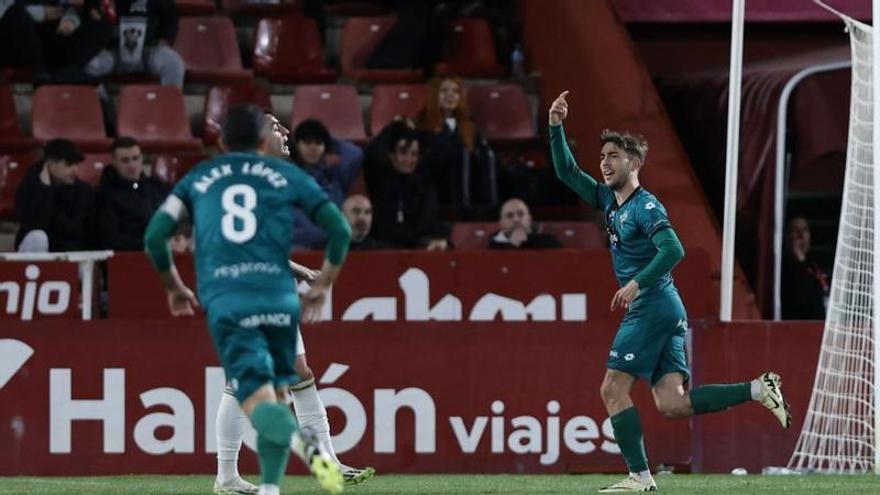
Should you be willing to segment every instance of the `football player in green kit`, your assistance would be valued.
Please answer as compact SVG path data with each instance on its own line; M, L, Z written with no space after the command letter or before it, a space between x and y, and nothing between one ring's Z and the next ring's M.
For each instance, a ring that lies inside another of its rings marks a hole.
M611 299L611 310L622 308L625 314L612 344L600 393L612 423L616 440L628 467L629 476L616 484L600 489L599 493L640 492L656 491L657 487L649 470L639 415L630 397L631 388L637 379L643 379L650 384L657 409L667 418L681 418L718 411L750 401L758 401L773 413L784 429L790 426L791 418L781 390L781 378L770 371L754 380L740 383L707 385L684 391L690 376L685 350L687 318L684 306L670 274L671 270L684 257L684 251L661 203L655 196L640 186L638 173L644 165L647 144L639 136L606 130L601 135L600 167L603 181L598 182L579 168L568 147L562 125L568 113L567 90L551 104L549 114L550 136L553 165L557 176L587 202L604 213L615 274L621 287Z
M298 381L293 365L296 354L296 334L300 317L300 300L288 262L293 243L293 207L301 207L327 232L328 242L323 267L307 293L302 296L302 320L317 321L330 286L337 277L348 250L351 229L341 213L311 176L277 158L265 155L269 136L262 109L255 106L238 106L230 109L222 130L223 145L230 151L200 163L176 184L168 198L152 218L145 234L145 248L167 291L169 307L173 316L191 314L198 301L204 306L214 346L238 400L257 432L257 450L262 476L260 495L277 495L291 449L305 462L324 489L331 493L341 493L344 481L339 467L322 448L312 432L300 429L286 402L287 388ZM198 300L179 278L168 249L168 241L182 215L188 215L193 223Z

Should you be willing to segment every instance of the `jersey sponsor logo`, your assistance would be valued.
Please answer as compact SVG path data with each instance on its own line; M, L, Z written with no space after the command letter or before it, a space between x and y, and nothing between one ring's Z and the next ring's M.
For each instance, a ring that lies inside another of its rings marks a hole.
M656 206L657 205L653 202L649 202L645 204L645 209L648 210L654 209Z
M278 264L265 262L244 262L236 264L220 266L215 269L213 273L215 278L229 278L236 279L243 275L253 274L277 275L282 273L282 269Z
M239 323L242 327L249 328L253 328L261 326L288 327L291 326L292 318L289 313L271 313L269 314L256 314L248 316L240 320Z

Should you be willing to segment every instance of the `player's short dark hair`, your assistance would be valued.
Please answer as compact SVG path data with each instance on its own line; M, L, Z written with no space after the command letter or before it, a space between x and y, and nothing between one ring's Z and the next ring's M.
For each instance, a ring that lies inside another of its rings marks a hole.
M237 105L230 108L222 126L222 138L227 148L232 151L251 151L256 150L266 133L265 118L265 110L255 105Z
M624 150L631 158L637 159L644 164L646 154L648 150L648 142L642 135L631 133L628 131L616 131L609 129L604 129L600 135L600 142L602 146L609 142Z
M120 136L113 140L111 148L111 152L115 152L116 149L121 148L128 148L136 146L140 146L139 145L138 141L134 138L130 136Z

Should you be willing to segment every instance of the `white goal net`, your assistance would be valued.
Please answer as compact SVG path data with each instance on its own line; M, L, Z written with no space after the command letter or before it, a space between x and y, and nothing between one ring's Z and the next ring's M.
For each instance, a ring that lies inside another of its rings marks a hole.
M875 422L873 298L874 294L874 223L872 27L850 19L845 19L851 38L852 60L852 79L849 130L845 180L830 299L812 396L800 436L788 467L796 470L836 473L860 473L873 471L875 467Z

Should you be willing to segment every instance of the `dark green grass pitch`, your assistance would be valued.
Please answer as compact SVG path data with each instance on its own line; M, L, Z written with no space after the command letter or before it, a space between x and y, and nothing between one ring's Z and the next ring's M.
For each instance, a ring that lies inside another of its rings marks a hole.
M347 488L345 493L358 494L427 494L450 495L473 494L525 495L544 494L593 494L601 487L619 480L620 476L596 475L383 475L357 486ZM656 477L661 493L721 495L728 494L864 494L880 495L880 476L743 476L721 475L662 475ZM0 494L31 495L104 495L115 494L148 495L154 494L211 495L213 476L123 476L118 477L78 477L74 478L32 477L0 477ZM282 494L318 494L323 493L309 477L287 477L282 488Z

